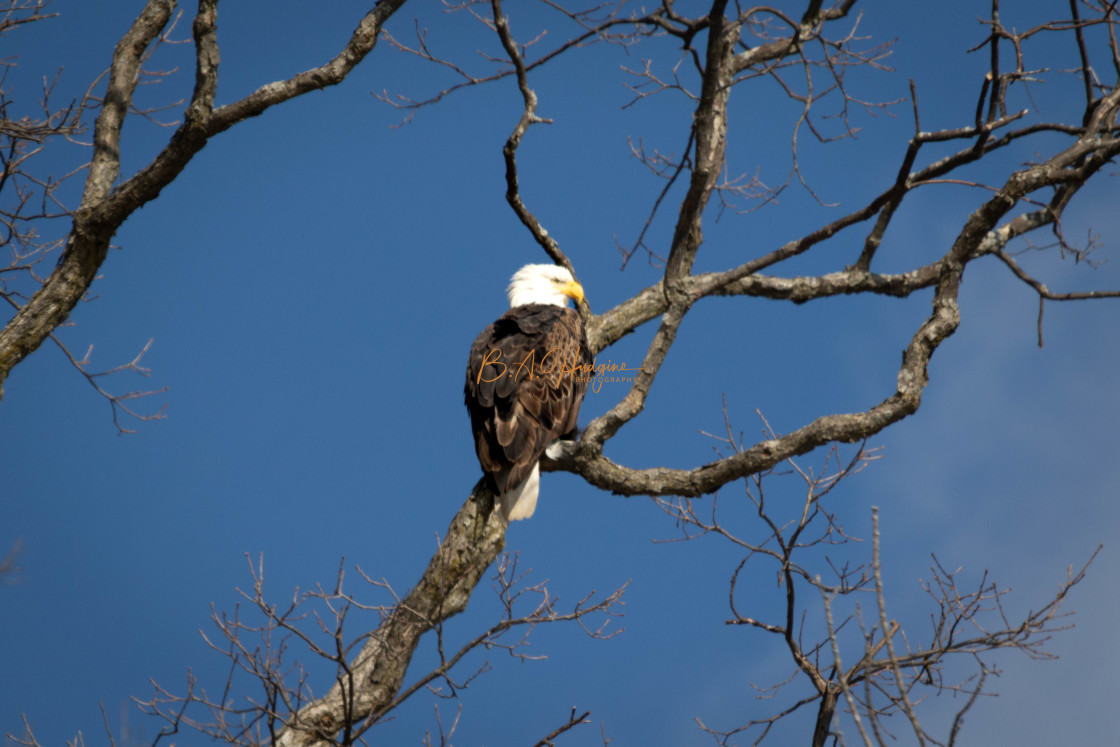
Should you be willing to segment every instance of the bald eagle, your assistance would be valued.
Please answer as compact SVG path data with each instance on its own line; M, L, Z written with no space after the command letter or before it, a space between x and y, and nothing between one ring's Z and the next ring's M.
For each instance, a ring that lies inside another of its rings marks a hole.
M573 439L577 432L577 417L593 364L580 314L567 305L569 297L578 303L583 299L583 290L568 270L557 265L526 265L513 276L507 291L511 309L487 327L472 344L466 372L465 401L469 412L479 463L507 521L529 518L535 511L539 484L539 460L546 449L560 439Z

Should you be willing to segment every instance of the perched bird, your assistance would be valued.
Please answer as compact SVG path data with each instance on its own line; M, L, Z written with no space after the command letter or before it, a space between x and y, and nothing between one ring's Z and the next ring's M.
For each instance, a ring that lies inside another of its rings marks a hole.
M584 298L583 290L565 267L541 264L524 266L513 276L507 291L511 309L483 330L471 347L466 373L465 400L470 416L479 463L507 521L528 518L535 512L539 485L539 460L546 450L560 439L572 440L577 433L577 418L593 365L580 313L568 306L569 297L577 303Z

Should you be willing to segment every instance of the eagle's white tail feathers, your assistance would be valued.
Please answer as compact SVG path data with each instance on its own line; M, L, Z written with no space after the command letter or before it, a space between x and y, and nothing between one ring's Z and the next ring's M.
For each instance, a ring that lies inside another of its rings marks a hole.
M525 481L515 488L499 496L502 512L507 521L527 519L531 517L535 511L539 489L539 463L537 463Z

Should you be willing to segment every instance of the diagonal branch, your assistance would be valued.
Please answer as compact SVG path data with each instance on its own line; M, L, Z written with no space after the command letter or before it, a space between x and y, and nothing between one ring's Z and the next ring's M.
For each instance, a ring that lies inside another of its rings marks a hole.
M371 723L390 708L402 684L409 662L422 634L466 608L470 595L486 569L504 547L505 522L494 508L493 497L481 479L455 518L418 584L393 610L377 630L371 633L359 653L350 663L351 676L337 681L328 693L301 708L284 726L274 742L279 747L288 747L333 744L335 735L352 724Z
M935 349L958 328L959 318L957 298L964 267L977 256L1001 248L1013 235L1054 218L1046 212L1021 215L996 228L1000 220L1027 195L1040 189L1083 181L1120 153L1120 139L1085 138L1041 164L1011 174L1002 188L971 214L950 249L939 264L931 315L919 327L905 350L894 393L865 412L822 416L792 433L764 441L724 459L689 470L661 468L631 469L617 464L601 454L602 444L617 428L615 411L633 404L626 401L589 425L578 450L544 466L576 472L595 486L623 495L671 495L696 496L714 492L732 480L767 469L783 459L803 454L829 442L854 442L862 440L917 411L928 377L927 366ZM673 323L671 304L662 325ZM1104 99L1120 99L1120 91Z
M590 710L577 715L578 711L575 707L572 707L568 721L555 729L532 746L535 747L552 747L554 739L578 725L589 723Z
M120 169L121 132L146 50L167 26L176 5L175 0L150 0L115 48L106 92L94 131L94 152L80 206L74 215L72 228L57 267L33 296L0 331L0 398L3 382L14 367L45 341L52 331L64 322L92 283L107 254L111 237L131 214L159 194L214 135L273 106L313 90L337 84L374 48L381 27L407 0L382 0L364 16L344 49L328 63L281 81L264 85L240 101L212 110L217 77L216 0L202 0L192 28L196 46L196 77L194 93L183 122L162 151L145 167L114 189Z
M64 321L89 286L108 251L109 241L116 226L108 228L90 220L91 211L105 201L119 172L120 154L120 131L132 97L143 52L159 34L170 19L173 3L159 0L150 0L115 48L108 86L94 130L94 149L81 205L74 217L74 226L59 264L43 285L0 332L0 397L3 382L13 367L41 345L50 333Z

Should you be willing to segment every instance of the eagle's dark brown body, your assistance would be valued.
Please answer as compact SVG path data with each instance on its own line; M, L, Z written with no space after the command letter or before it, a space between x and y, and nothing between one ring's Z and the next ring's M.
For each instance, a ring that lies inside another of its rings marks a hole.
M514 307L483 331L472 345L466 373L465 400L469 411L479 462L495 495L509 493L530 478L547 446L558 438L575 436L579 411L592 370L592 360L582 322L576 310L555 305L534 303Z

